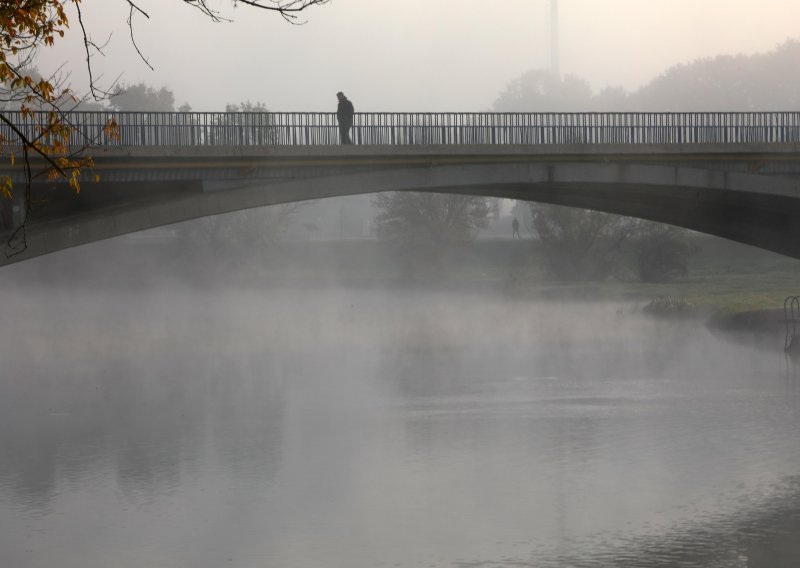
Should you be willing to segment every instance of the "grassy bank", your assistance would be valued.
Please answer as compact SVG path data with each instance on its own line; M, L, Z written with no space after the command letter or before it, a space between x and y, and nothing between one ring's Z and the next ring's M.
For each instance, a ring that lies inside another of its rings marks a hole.
M688 276L669 283L659 284L632 283L623 285L634 296L642 298L669 295L682 298L688 302L710 313L720 315L753 311L781 309L785 298L790 295L800 295L800 261L751 247L711 237L699 236L694 238L699 252L691 260Z

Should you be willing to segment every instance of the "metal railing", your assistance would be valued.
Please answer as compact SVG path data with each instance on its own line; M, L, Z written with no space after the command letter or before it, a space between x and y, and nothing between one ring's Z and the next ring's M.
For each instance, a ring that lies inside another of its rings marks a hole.
M715 113L360 113L355 115L351 136L356 145L464 145L487 144L495 145L618 144L764 144L800 142L800 112L719 112ZM72 143L108 146L322 146L339 144L338 124L335 113L100 112L70 112L66 118L76 128ZM27 136L36 137L47 122L47 113L37 113L28 117L13 111L2 113ZM4 123L0 132L7 144L13 144L17 135ZM118 124L118 137L109 136L103 127L113 120Z

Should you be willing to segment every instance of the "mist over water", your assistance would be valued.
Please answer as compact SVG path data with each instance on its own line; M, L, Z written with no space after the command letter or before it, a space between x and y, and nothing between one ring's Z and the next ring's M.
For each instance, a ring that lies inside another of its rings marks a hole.
M164 283L147 287L8 288L0 310L5 324L0 341L0 553L3 566L235 567L356 566L794 566L791 538L798 527L800 382L781 354L726 342L696 323L648 320L627 304L513 299L494 292L321 288L191 287Z

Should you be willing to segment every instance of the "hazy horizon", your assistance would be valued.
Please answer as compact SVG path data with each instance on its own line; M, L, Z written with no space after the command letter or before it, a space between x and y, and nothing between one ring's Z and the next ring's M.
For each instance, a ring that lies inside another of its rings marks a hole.
M303 12L306 23L295 27L276 15L244 7L231 9L228 2L216 2L221 14L234 21L216 24L181 2L137 2L151 17L134 19L137 44L156 70L152 71L137 56L126 25L128 3L87 0L82 3L86 25L99 45L108 40L104 57L93 57L95 73L107 86L119 78L127 84L143 82L154 87L166 86L175 92L176 104L187 102L196 110L222 110L227 102L260 101L275 111L322 111L335 108L335 93L341 89L351 97L359 111L400 111L487 110L507 84L528 70L548 67L550 59L547 0L512 0L493 10L477 0L431 4L418 0L408 0L400 4L362 0L338 0ZM800 15L800 4L787 0L769 0L757 4L740 0L699 3L686 0L606 0L602 2L560 0L561 71L587 79L595 90L620 86L632 91L677 64L723 55L750 54L770 51L789 39L800 37L795 25ZM41 53L40 67L49 72L64 64L76 87L85 84L85 60L73 17L73 30L63 43Z

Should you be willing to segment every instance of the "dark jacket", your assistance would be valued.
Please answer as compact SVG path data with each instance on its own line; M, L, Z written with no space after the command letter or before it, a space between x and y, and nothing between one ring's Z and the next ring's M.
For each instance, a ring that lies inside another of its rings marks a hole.
M354 109L353 105L346 97L339 101L337 109L337 117L339 124L344 125L352 125L353 121Z

